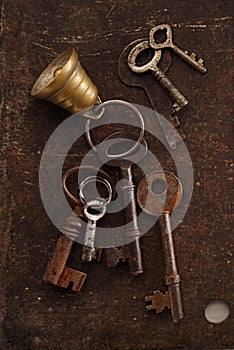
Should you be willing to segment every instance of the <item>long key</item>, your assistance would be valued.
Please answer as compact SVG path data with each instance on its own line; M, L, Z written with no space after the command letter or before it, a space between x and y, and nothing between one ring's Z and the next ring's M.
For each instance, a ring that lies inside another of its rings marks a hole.
M162 234L162 240L164 251L165 269L166 267L165 283L168 287L168 291L164 295L159 291L155 291L153 295L145 297L145 301L153 303L145 308L149 310L154 309L159 313L166 307L170 308L172 313L173 322L178 322L183 316L180 288L180 277L177 268L170 219L170 214L180 202L182 194L182 186L178 178L172 174L166 172L164 173L158 173L156 172L144 177L138 185L137 193L138 203L144 211L151 215L159 215L161 210L163 201L165 200L162 212L159 218L159 223ZM148 196L142 195L142 194L148 192Z
M71 281L72 283L71 291L78 292L82 289L84 283L87 276L86 274L80 271L70 268L66 266L67 261L75 242L71 237L79 234L82 226L82 222L79 218L82 214L82 207L80 202L75 209L76 216L73 215L67 219L67 222L63 229L64 234L60 234L55 247L50 258L42 277L43 281L66 289Z
M141 66L137 65L136 61L139 54L144 50L149 48L149 41L143 41L135 46L130 52L128 56L128 64L131 70L136 73L142 73L150 71L157 80L161 85L162 87L166 89L171 97L175 103L175 109L179 110L188 104L187 100L171 81L158 66L158 63L161 57L161 50L156 50L152 59L146 64Z
M157 112L159 109L158 102L159 104L159 97L157 91L154 89L152 89L152 76L147 74L143 77L134 73L129 67L127 63L127 59L130 52L135 46L143 41L146 41L146 39L139 39L134 41L127 45L121 53L119 57L118 66L118 72L119 76L123 83L129 86L144 88L152 108L155 112L155 116L161 130L168 144L171 149L175 149L178 142L181 142L181 137L182 139L185 137L180 127L178 130L178 132L174 129L181 125L177 117L170 117L170 121L174 127L168 127L168 124L162 123L160 116ZM163 55L160 61L160 67L164 73L168 70L171 64L171 55L167 50ZM161 107L161 111L163 115L167 115L172 113L171 106L164 103Z
M170 48L188 63L202 73L206 73L206 69L203 63L203 59L196 59L196 55L197 54L193 53L189 56L188 52L181 49L174 44L172 40L172 30L170 25L166 24L162 24L154 27L150 31L149 39L151 47L157 50L160 50L164 48ZM165 31L166 37L166 41L162 43L158 43L155 41L156 33L160 31Z
M96 200L92 200L86 203L84 207L84 215L88 220L87 227L84 239L82 250L82 260L88 262L93 261L91 260L95 258L96 252L95 243L96 225L97 221L103 217L106 211L106 205L105 201L97 199ZM96 214L89 212L89 210L96 210Z
M136 152L127 158L123 158L119 157L113 158L108 157L108 150L109 149L113 147L118 150L117 145L121 143L121 139L127 139L128 141L133 138L133 134L128 132L120 131L112 134L105 138L98 148L98 156L102 163L111 166L118 167L120 171L121 180L125 180L121 187L122 200L123 198L125 223L130 225L130 229L126 233L128 240L131 238L132 242L123 247L117 248L106 248L106 254L107 266L115 266L121 259L127 259L128 261L131 274L136 275L143 273L143 269L142 256L140 244L140 232L138 227L135 196L134 191L135 186L133 182L131 167L131 164L137 163L144 158L147 152L147 145L145 140L141 146L137 148ZM108 149L106 145L108 144Z

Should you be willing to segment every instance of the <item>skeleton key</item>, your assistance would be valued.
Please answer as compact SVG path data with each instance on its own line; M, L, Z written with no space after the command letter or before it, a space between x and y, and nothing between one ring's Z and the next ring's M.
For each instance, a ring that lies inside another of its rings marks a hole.
M77 292L81 290L85 281L87 275L80 271L70 268L66 266L67 261L72 249L75 242L72 238L69 238L69 236L77 235L80 231L82 226L82 220L78 217L82 216L82 205L78 201L78 205L75 209L76 216L73 215L67 219L67 222L63 229L62 229L65 234L60 234L55 247L47 265L43 275L41 279L45 282L65 288L69 286L70 281L73 283L72 287L72 291Z
M138 44L147 39L139 39L130 43L121 53L119 57L118 66L118 73L120 78L126 85L130 86L143 88L145 91L149 100L153 110L158 111L158 101L159 97L155 89L152 89L152 76L147 74L143 77L136 74L130 69L127 63L127 59L130 51ZM160 117L157 112L155 114L157 121L168 144L171 149L176 149L176 143L181 141L181 138L185 138L183 132L179 138L178 132L173 128L179 127L180 123L177 117L170 117L170 120L174 127L168 127L168 122L167 124L163 123ZM161 68L163 72L166 72L169 68L171 64L171 56L169 52L165 51L159 63ZM167 104L164 103L162 107L165 115L171 114L171 107Z
M143 144L139 145L138 149L132 154L127 157L121 157L121 154L113 156L107 153L112 148L118 149L117 145L125 141L122 139L133 140L135 135L124 131L119 131L110 135L102 141L98 148L98 156L102 163L110 166L119 167L122 179L126 181L121 187L121 191L124 207L124 215L126 224L132 225L130 229L127 233L127 236L132 238L132 242L120 248L106 248L106 254L107 266L112 267L116 266L120 259L128 260L130 271L132 275L137 275L143 272L142 257L140 243L140 234L137 222L137 218L136 205L134 191L135 186L132 177L131 164L137 163L144 158L147 152L147 145L144 139Z
M156 309L157 313L161 312L166 307L170 308L172 313L173 322L178 322L179 319L183 318L183 314L180 290L180 277L177 269L174 248L171 225L170 222L170 214L180 202L182 194L182 186L178 178L172 174L167 172L163 173L157 172L144 177L138 185L137 194L138 203L145 212L151 215L159 215L162 203L166 197L163 210L159 219L159 223L162 234L162 241L164 250L165 268L166 268L165 283L168 287L168 291L164 295L159 291L155 291L154 294L145 298L146 302L152 302L152 304L145 307L149 310Z
M153 58L149 62L144 65L140 66L137 65L136 60L139 54L146 49L148 49L150 46L148 41L143 41L135 46L130 52L128 56L128 64L131 70L136 73L143 73L148 71L152 72L154 76L158 81L161 85L163 87L167 90L169 94L176 104L174 104L176 111L184 107L184 106L188 104L188 101L169 79L164 73L158 66L158 63L161 57L161 50L155 50Z
M165 48L170 48L188 63L202 73L206 73L206 69L203 64L203 60L202 59L196 60L196 54L194 53L193 52L190 56L187 51L184 51L176 46L172 41L172 31L171 26L166 24L162 24L162 25L155 26L155 27L151 29L149 37L150 45L153 49L159 50ZM161 43L157 43L155 40L156 33L160 31L165 31L166 33L166 38L165 42Z
M97 221L103 217L106 211L106 201L100 199L96 199L90 201L85 204L84 209L84 215L88 220L83 246L82 253L82 260L88 262L92 261L92 259L94 259L96 255L95 241L96 225ZM97 213L92 213L91 210L95 210L96 212Z
M112 187L110 183L106 178L99 176L89 176L82 181L79 187L79 197L82 203L86 204L84 208L85 216L89 215L88 210L90 202L86 201L84 191L86 187L87 196L91 199L95 199L99 200L98 203L100 202L99 198L99 194L96 189L92 185L99 183L103 185L106 189L108 193L108 197L100 199L104 208L111 200L113 195ZM88 234L94 234L92 239L90 235L91 242L93 238L91 245L84 243L82 250L82 255L81 257L83 261L90 262L94 258L97 260L99 260L98 256L101 256L101 248L94 248L95 232L88 233L86 231L85 240L88 240ZM89 204L87 207L87 202ZM104 212L103 216L106 213ZM95 227L94 230L95 231Z

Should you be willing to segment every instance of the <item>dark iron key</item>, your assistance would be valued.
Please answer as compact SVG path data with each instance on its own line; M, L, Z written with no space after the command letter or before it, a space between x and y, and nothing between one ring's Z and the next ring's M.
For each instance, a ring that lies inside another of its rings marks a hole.
M168 285L168 292L163 294L159 291L155 291L154 294L145 298L146 302L151 302L151 305L147 305L147 310L155 309L157 313L162 311L166 307L170 308L172 313L173 322L178 322L183 316L180 288L180 277L177 268L170 220L170 216L172 212L179 203L182 195L182 185L177 177L170 173L155 172L143 178L138 186L137 193L138 202L141 208L147 213L151 215L159 215L159 223L161 230L166 272L165 279L165 284Z
M109 149L114 148L118 150L118 146L126 140L134 140L135 135L131 133L122 131L114 133L105 138L98 148L98 157L103 163L109 166L119 167L121 180L125 180L121 185L120 191L121 193L124 206L124 215L126 224L130 225L130 229L126 233L127 237L133 241L121 247L106 248L106 258L108 267L114 267L121 260L128 260L130 271L132 275L137 275L143 272L142 254L140 244L140 232L138 227L135 196L134 191L135 186L133 182L131 166L132 164L140 162L145 156L147 152L147 143L143 140L142 144L138 147L134 153L125 158L118 157L115 153L114 158L107 154Z
M42 281L64 288L68 288L69 284L72 283L71 289L75 292L79 292L82 288L85 281L87 275L80 271L70 268L66 266L67 261L72 249L75 242L71 237L78 234L81 229L82 225L82 221L79 219L82 215L82 207L81 203L76 206L75 211L76 215L71 215L67 220L66 224L63 228L64 234L60 234L55 247L50 258L42 277Z

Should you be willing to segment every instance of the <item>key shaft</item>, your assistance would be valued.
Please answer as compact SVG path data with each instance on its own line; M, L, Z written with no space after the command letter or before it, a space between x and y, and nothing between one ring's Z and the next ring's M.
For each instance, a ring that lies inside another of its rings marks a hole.
M178 89L171 81L163 72L158 66L155 66L151 71L153 75L161 85L162 87L166 89L173 100L174 101L176 102L175 108L176 110L181 109L188 104L188 101Z
M124 206L124 211L125 223L131 225L127 233L128 236L134 239L132 242L127 245L129 254L128 255L128 260L131 274L136 275L143 273L143 269L142 256L140 244L140 233L137 220L136 201L134 192L135 186L133 182L131 165L129 165L120 167L120 172L121 178L125 180L125 184L121 186L121 190L122 198Z
M202 63L202 59L196 60L195 56L189 56L189 54L184 51L175 45L176 44L171 43L171 44L169 47L177 54L188 63L196 69L202 73L204 73L206 72L206 68L205 67Z
M175 254L171 225L170 220L170 212L163 212L159 219L159 224L161 229L162 235L162 240L164 252L165 267L166 271L165 280L165 284L168 285L169 290L170 294L171 308L173 322L177 322L183 317L183 313L181 297L180 286L180 277L177 268Z
M135 186L133 180L131 165L138 162L144 158L147 152L147 145L145 141L141 141L145 144L139 144L137 150L127 157L121 157L115 154L115 157L111 156L108 152L114 146L118 151L118 145L124 141L135 140L135 135L128 132L120 131L112 134L105 138L98 148L98 156L102 163L111 166L118 167L121 180L125 180L121 182L120 191L124 207L124 216L125 222L128 226L125 233L126 240L131 242L124 247L119 248L123 250L120 253L118 248L107 248L106 252L107 264L108 266L114 263L112 261L118 261L122 257L127 257L129 264L131 274L137 275L143 272L143 267L140 243L140 232L138 226L137 220L136 203L134 191ZM109 257L111 261L108 261Z

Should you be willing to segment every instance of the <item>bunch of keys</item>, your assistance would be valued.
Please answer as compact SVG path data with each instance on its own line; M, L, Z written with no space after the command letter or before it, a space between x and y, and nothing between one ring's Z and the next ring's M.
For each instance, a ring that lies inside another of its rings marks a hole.
M96 147L93 142L90 131L90 120L87 121L86 126L86 138L90 146L97 154L97 156L103 164L110 166L119 168L120 179L125 181L121 188L121 196L124 207L124 217L126 225L129 227L125 233L126 240L131 242L123 246L106 248L105 253L108 268L109 267L114 267L121 261L128 261L131 275L137 275L143 273L143 269L142 256L140 244L140 232L138 226L137 220L136 203L134 191L135 186L133 182L133 178L131 166L141 161L147 153L147 145L143 137L144 135L144 121L140 112L135 106L124 101L116 100L111 100L103 103L99 108L105 109L109 106L117 105L125 107L135 114L139 121L140 125L138 138L137 136L131 132L121 131L111 134L107 137ZM111 154L111 149L119 150L126 141L131 141L131 145L134 145L127 150L128 151Z
M166 172L165 173L158 172L145 176L138 185L137 192L137 197L138 203L144 212L150 215L156 216L160 215L159 219L159 223L162 234L162 240L166 272L165 277L165 284L169 287L168 291L164 294L157 290L154 294L145 298L146 302L151 303L145 307L149 310L155 309L157 313L162 312L166 307L171 309L173 322L177 322L183 317L183 313L180 290L180 277L177 268L170 219L171 214L180 202L182 195L182 186L178 178L173 174Z
M136 40L129 44L120 54L118 65L118 71L120 79L127 85L132 86L139 86L145 90L153 110L157 111L157 103L158 97L152 87L152 82L147 74L138 78L137 75L142 74L150 71L160 84L162 87L166 89L173 102L172 116L171 114L170 119L174 127L180 126L180 122L178 118L174 113L185 107L188 103L188 101L175 85L168 78L165 73L169 68L171 64L171 58L169 52L164 52L164 56L161 49L170 48L188 63L203 74L207 71L203 64L203 60L201 59L196 60L196 55L193 53L188 56L188 52L180 49L172 42L172 31L170 26L166 24L162 24L151 29L148 39L146 38ZM181 131L181 137L178 137L177 133L172 134L171 130L165 127L156 112L156 116L160 127L170 148L175 149L177 144L180 140L186 137ZM147 49L154 49L154 56L146 63L142 65L137 65L137 60L140 54ZM165 42L157 42L157 34L162 31L165 31L166 38ZM162 68L158 67L162 60Z

